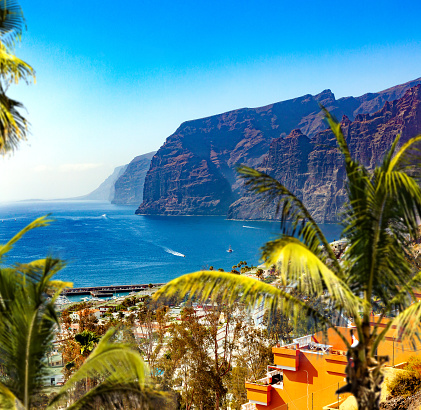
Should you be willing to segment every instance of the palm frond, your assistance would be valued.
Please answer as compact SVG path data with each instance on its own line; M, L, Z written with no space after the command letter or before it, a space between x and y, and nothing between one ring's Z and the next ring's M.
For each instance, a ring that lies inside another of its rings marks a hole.
M320 313L319 311L291 293L289 288L278 288L260 281L247 277L222 272L206 271L199 271L176 278L157 291L154 295L155 301L161 297L170 297L176 295L181 298L188 296L193 299L199 299L203 301L209 300L213 301L217 300L231 305L235 302L239 302L252 307L262 304L271 314L279 310L287 315L290 315L296 318L299 312L303 313L316 319L322 324L334 327L328 318ZM349 343L336 327L335 330L348 347ZM348 303L356 303L354 299Z
M0 89L0 155L2 155L17 148L20 142L26 140L28 129L28 121L23 117L19 111L23 106L22 104L6 96L7 95Z
M336 120L328 110L322 105L319 105L325 116L326 121L328 122L329 126L336 138L340 150L344 157L345 163L347 170L351 171L354 167L355 163L352 158L349 150L348 145L342 131L340 123Z
M411 168L415 165L419 165L420 157L420 151L421 135L415 136L417 137L412 138L405 143L403 145L392 159L389 164L388 171L401 170Z
M112 385L117 389L113 391L124 390L130 386L130 391L132 394L135 390L139 392L143 391L146 381L147 367L137 352L131 349L129 345L120 343L113 343L109 340L114 336L115 332L112 328L102 338L96 347L82 366L71 377L61 389L50 404L50 407L57 404L64 398L68 396L72 388L80 381L90 377L103 377L102 383L104 387L98 387L97 391L98 395L113 392ZM91 395L97 394L92 391Z
M407 262L408 256L405 250L408 244L407 233L414 237L418 234L417 220L421 214L421 190L415 179L405 172L401 164L409 165L405 153L420 141L419 137L409 141L395 154L399 141L397 137L382 164L371 173L352 159L339 123L325 110L325 114L345 158L347 177L348 202L346 214L344 234L350 244L342 258L343 270L347 272L347 283L353 292L366 292L367 301L373 296L378 296L386 305L391 296L405 287L411 277L411 268Z
M52 219L48 219L48 215L46 215L36 219L15 235L5 244L0 246L0 261L5 254L10 251L15 243L19 240L29 231L35 228L40 227L48 226Z
M345 282L340 279L328 266L303 243L294 237L284 236L280 238L266 243L262 250L262 258L272 264L280 264L281 268L281 277L285 285L296 284L298 292L315 297L323 296L327 293L331 302L338 308L346 309L352 316L356 316L361 305L360 299L354 295Z
M0 382L0 405L2 409L13 410L24 410L24 406L23 405L19 400L4 384Z
M238 166L237 170L241 178L245 180L245 185L249 190L261 195L265 205L276 204L276 209L275 214L278 215L282 207L281 220L281 225L282 235L296 236L302 240L308 248L318 256L324 262L329 259L333 269L337 275L341 276L341 268L327 240L310 213L299 198L297 197L278 181L266 174L246 166Z
M46 294L50 288L50 279L62 266L61 261L55 259L47 258L43 262L39 261L34 264L23 264L13 269L9 268L0 270L0 297L2 301L0 312L0 342L2 359L7 371L7 379L4 384L23 404L26 408L30 407L33 394L37 392L43 384L43 380L46 375L46 367L45 356L53 339L58 320L52 301L47 299Z
M20 59L14 54L10 52L6 46L0 42L0 74L2 79L6 84L11 83L17 83L22 80L28 84L31 79L35 80L35 72L33 68L27 63Z
M15 46L16 41L20 39L22 33L25 26L25 21L24 17L23 12L17 0L0 0L0 38L1 42L5 44L9 47Z
M393 296L384 307L384 315L389 314L393 309L397 309L399 311L403 311L406 307L411 305L416 302L417 299L414 293L414 289L421 289L421 272L418 272L407 282L405 287L401 288L400 291Z
M126 409L144 410L155 409L168 409L175 408L171 395L167 393L155 390L147 386L140 388L136 382L120 384L111 380L106 380L90 390L66 408L69 410L88 410L90 409L94 410L102 406L110 410L114 409L119 410L123 408ZM55 408L56 404L52 406L47 408Z
M388 329L396 327L395 333L397 338L403 339L414 340L416 339L421 340L420 324L421 320L421 303L415 302L400 313L388 323ZM387 330L385 328L384 332ZM380 340L380 335L378 339Z

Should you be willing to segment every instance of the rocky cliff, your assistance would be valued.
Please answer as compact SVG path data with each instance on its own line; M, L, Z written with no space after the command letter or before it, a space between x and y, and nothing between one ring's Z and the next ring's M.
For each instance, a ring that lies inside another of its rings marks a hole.
M336 147L336 140L330 130L319 132L311 139L302 134L300 130L293 130L288 137L275 139L271 144L268 155L258 168L279 180L302 200L318 222L337 222L340 218L340 212L346 196L343 160ZM346 115L342 117L341 126L352 155L359 161L370 169L380 162L397 134L401 134L400 145L421 132L421 86L419 85L406 91L403 97L392 102L386 101L383 107L374 114L358 114L352 122ZM239 219L274 219L275 207L262 210L257 205L255 196L246 195L231 205L227 217Z
M115 168L113 172L100 186L89 194L76 198L72 199L85 200L100 200L111 201L114 197L115 190L114 185L118 178L126 171L127 165L123 165Z
M339 118L345 115L352 121L362 112L371 114L375 112L387 102L403 96L406 90L415 85L421 83L421 78L377 93L372 93L357 97L348 97L337 100L329 89L315 96L310 95L258 108L245 108L214 116L183 123L166 141L153 158L145 179L144 195L143 202L137 210L137 214L194 215L226 215L229 209L230 217L252 217L252 212L247 210L246 200L242 200L243 192L235 172L235 165L241 163L253 166L268 166L275 149L282 150L291 145L289 149L290 160L284 159L284 172L289 176L297 174L324 171L333 172L327 164L318 163L319 157L313 159L314 145L311 138L323 138L318 134L326 128L320 113L319 104L323 105ZM318 200L318 192L314 193L315 202L327 199L324 190ZM301 133L297 131L290 135L293 129L299 129ZM325 211L325 215L330 215L332 211ZM269 149L272 153L266 159ZM291 168L285 168L291 162ZM332 192L336 189L332 186Z
M143 199L143 192L145 177L149 169L152 157L155 155L156 151L152 152L135 157L126 167L124 171L115 182L114 187L114 194L111 202L114 204L125 205L139 205Z

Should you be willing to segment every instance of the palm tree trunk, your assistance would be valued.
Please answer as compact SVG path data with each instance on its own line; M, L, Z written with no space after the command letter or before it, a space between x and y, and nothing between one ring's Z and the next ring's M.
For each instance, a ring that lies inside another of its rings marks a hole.
M380 405L381 390L381 386L384 379L383 370L383 364L388 360L388 356L383 356L376 359L370 356L368 347L365 348L366 360L360 360L359 356L363 347L357 346L349 350L348 357L348 364L346 368L347 378L347 384L338 390L337 393L341 393L348 392L353 394L357 402L359 410L378 410Z

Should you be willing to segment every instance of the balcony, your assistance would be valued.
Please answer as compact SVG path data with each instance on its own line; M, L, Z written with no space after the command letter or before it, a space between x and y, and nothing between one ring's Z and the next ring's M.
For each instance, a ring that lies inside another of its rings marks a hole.
M330 354L325 355L324 358L326 362L326 372L344 376L346 376L346 371L345 371L348 360L345 352L332 350Z
M267 406L271 401L271 393L272 385L261 385L256 383L246 382L245 385L247 392L247 398L250 402Z
M300 352L298 344L292 344L279 347L273 347L272 351L274 355L274 364L279 368L284 370L297 371L299 364L299 356Z
M247 398L250 404L258 404L266 406L270 404L272 396L271 396L273 387L282 388L283 386L282 378L282 374L280 370L276 370L267 373L267 376L254 382L246 381L245 385L247 392Z

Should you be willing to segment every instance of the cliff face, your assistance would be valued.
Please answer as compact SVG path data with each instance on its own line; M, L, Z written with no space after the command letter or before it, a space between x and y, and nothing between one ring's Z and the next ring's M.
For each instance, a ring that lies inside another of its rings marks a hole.
M345 171L343 165L343 160L336 147L336 140L329 130L322 131L311 139L306 137L299 131L295 130L286 138L278 138L272 142L268 155L262 163L259 168L279 180L302 200L317 221L326 222L337 222L346 196L345 183ZM410 138L421 133L421 86L419 85L405 92L403 97L392 102L386 102L382 109L373 114L358 114L353 122L345 115L340 123L352 155L359 161L370 169L380 162L386 152L390 147L397 134L401 134L400 146ZM256 203L256 198L249 195L240 199L231 205L228 214L228 218L249 219L274 219L274 207L266 209L263 213Z
M235 217L246 217L247 209L242 204L243 190L235 172L235 165L240 163L252 166L273 166L275 159L265 158L268 152L288 149L289 160L284 159L282 166L288 176L282 172L278 173L285 180L291 176L310 172L310 155L315 150L310 140L326 128L320 113L319 103L323 105L339 118L346 114L351 120L363 110L369 113L377 111L380 104L401 97L408 88L415 84L421 83L421 79L377 93L366 94L360 97L348 97L337 100L329 89L315 96L310 95L254 109L247 108L184 123L169 137L153 158L145 179L143 202L135 213L142 214L185 215L225 215L233 202L228 215ZM296 132L286 137L293 129L299 129L306 137ZM314 170L318 169L315 158ZM285 168L290 161L291 168ZM305 186L299 187L304 193Z
M236 178L235 165L241 163L255 166L261 162L268 151L271 140L281 135L286 135L302 118L318 111L318 102L326 104L335 100L333 95L329 90L315 96L309 95L299 98L255 109L246 108L202 119L187 122L181 125L174 134L169 137L154 157L145 180L144 201L136 212L140 214L194 215L225 215L230 204L240 196L240 186ZM306 120L305 127L317 129L322 118L316 115Z
M146 174L149 169L152 158L156 151L135 157L126 167L124 171L115 182L114 187L114 194L111 202L114 204L125 205L137 205L143 201L143 191L145 178Z
M89 194L73 199L94 200L102 200L111 201L114 197L115 190L114 185L118 178L126 171L127 165L123 165L115 168L113 172L100 186Z

